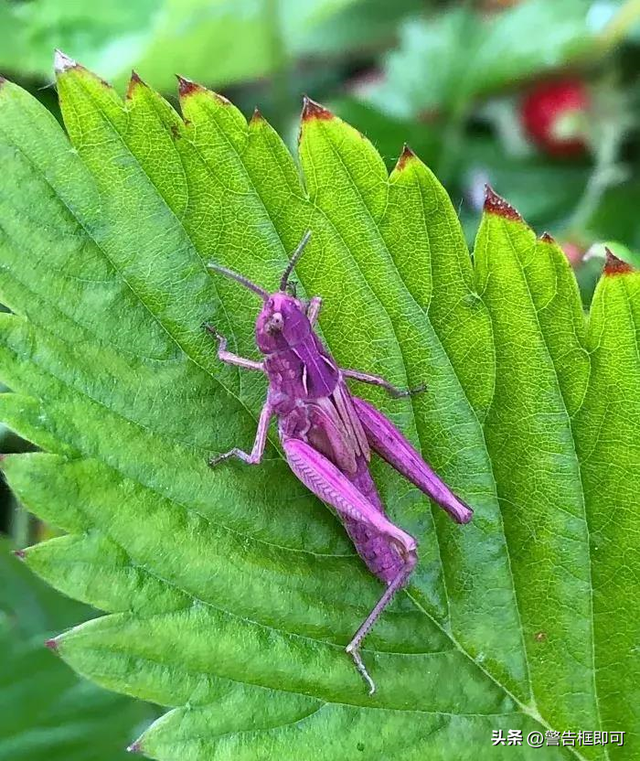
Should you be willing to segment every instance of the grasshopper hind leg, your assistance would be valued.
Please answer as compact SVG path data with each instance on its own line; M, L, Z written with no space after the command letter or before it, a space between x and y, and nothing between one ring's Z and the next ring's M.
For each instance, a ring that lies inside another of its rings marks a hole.
M375 691L375 684L369 674L362 660L360 653L360 646L370 630L394 596L406 583L417 562L417 555L414 548L406 552L404 556L404 566L390 583L378 602L367 617L347 646L346 651L352 658L357 669L369 686L369 694L373 695Z
M367 634L395 594L407 581L417 562L416 543L412 537L394 524L330 461L307 443L296 439L283 439L283 446L288 463L294 473L310 491L335 509L343 521L361 524L373 533L382 535L395 547L403 562L381 597L347 646L346 651L352 657L357 669L369 686L371 695L376 688L361 658L360 647Z

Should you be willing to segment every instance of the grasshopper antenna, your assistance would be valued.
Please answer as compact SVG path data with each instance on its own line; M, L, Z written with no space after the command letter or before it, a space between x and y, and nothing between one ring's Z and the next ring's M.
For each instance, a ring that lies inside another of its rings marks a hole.
M208 269L212 270L231 278L235 280L258 295L264 300L269 299L269 293L245 277L234 271L212 262L211 262L206 265Z
M282 276L280 284L280 291L284 292L287 286L288 279L302 254L311 236L311 230L307 230L298 246L292 255L289 263Z

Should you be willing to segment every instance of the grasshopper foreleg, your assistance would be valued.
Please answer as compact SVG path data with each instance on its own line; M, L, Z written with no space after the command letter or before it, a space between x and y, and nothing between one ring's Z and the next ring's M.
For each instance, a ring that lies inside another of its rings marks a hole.
M345 649L354 660L356 667L368 684L372 695L375 690L375 684L369 675L360 655L360 647L368 632L396 593L407 580L417 562L416 543L412 537L394 524L370 502L342 472L330 461L307 443L296 439L283 440L283 446L287 460L294 474L320 499L333 507L343 518L361 522L374 531L388 538L397 549L404 562L403 566L394 579L390 583L380 599Z
M225 363L235 365L250 370L255 370L264 371L264 364L247 358L241 357L233 353L226 350L227 344L227 339L217 331L215 327L206 322L203 326L207 331L217 339L219 343L218 348L218 358Z
M413 389L402 389L393 385L383 377L354 370L348 369L341 369L342 374L346 377L366 383L379 386L385 389L392 397L397 398L405 397L422 392L426 389L426 385L423 384Z
M313 296L310 300L307 307L307 317L312 327L314 326L318 318L322 305L322 298L317 296Z
M227 452L213 457L209 460L209 464L212 468L219 463L232 457L240 459L248 464L260 464L264 453L270 420L273 414L273 410L270 403L266 402L262 409L260 416L255 441L251 453L248 453L238 448L234 448Z

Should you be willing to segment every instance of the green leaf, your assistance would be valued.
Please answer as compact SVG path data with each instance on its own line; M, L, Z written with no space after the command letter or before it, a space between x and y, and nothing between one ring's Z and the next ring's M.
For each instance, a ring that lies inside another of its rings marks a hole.
M125 100L83 68L65 61L57 83L69 140L39 103L9 82L0 89L0 150L6 171L0 198L2 277L0 298L15 314L0 316L0 368L11 393L0 396L1 419L47 452L8 457L3 466L10 484L30 509L70 534L27 550L26 562L52 585L108 613L58 637L58 651L76 670L103 685L171 708L139 741L141 751L157 759L361 759L539 758L536 749L491 746L492 730L626 730L626 746L546 747L544 759L611 759L638 752L638 596L637 513L640 398L638 339L640 276L611 265L596 294L587 324L568 262L551 239L540 240L502 200L490 195L472 263L454 210L443 188L419 159L406 149L390 176L374 147L352 128L312 102L305 107L299 148L300 172L280 139L258 113L248 122L228 101L186 81L181 86L182 119L157 94L135 78ZM379 687L371 698L342 649L381 593L380 583L366 572L336 519L294 479L280 456L274 434L259 469L232 462L211 472L206 457L234 446L251 447L266 380L221 364L202 321L213 321L239 355L254 356L255 295L205 270L210 259L234 268L267 287L275 286L289 255L308 228L314 236L296 272L306 293L324 296L321 331L340 364L382 374L400 386L429 385L429 392L403 401L387 399L378 389L356 388L394 420L440 473L476 510L472 524L457 527L387 467L374 462L374 475L391 517L420 540L420 563L406 594L400 595L367 638L364 656Z
M399 48L388 55L385 65L385 81L369 95L369 99L383 111L400 118L407 118L435 110L459 112L475 97L485 95L509 84L564 65L588 53L596 55L599 29L594 27L594 14L589 15L591 3L584 0L529 0L488 19L482 17L479 11L462 8L451 9L434 18L409 20L402 26Z
M397 162L402 147L398 143L399 134L425 162L433 163L440 154L442 134L436 127L414 120L398 120L388 116L381 111L358 100L352 96L331 99L331 109L340 113L342 119L348 122L369 138L383 158L387 167L391 170Z
M17 559L10 557L8 541L0 541L0 566L3 582L0 592L0 644L3 656L3 667L0 679L0 757L24 761L109 761L126 758L123 746L153 717L150 707L112 694L78 678L43 646L44 640L64 627L76 624L92 612L87 607L64 598L31 574Z

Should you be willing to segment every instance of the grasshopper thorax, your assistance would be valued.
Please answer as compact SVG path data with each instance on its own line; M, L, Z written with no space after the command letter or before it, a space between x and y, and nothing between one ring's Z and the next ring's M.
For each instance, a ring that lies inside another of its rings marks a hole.
M311 333L311 327L306 314L306 305L295 297L283 292L274 292L266 299L256 321L256 342L261 352L265 354L270 354L288 349L303 341Z

